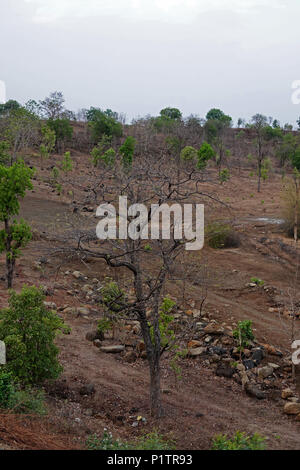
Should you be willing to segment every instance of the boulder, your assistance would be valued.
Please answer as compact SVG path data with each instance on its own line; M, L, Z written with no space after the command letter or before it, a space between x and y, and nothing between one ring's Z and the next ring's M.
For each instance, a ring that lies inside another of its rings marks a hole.
M300 403L296 403L290 402L288 403L286 403L284 407L284 413L288 415L299 415L300 413Z
M274 370L273 368L269 366L265 366L265 367L258 369L257 373L260 378L265 379L268 377L272 376L274 372Z
M250 396L256 398L260 400L266 399L266 395L265 392L264 392L254 384L250 383L246 383L245 386L246 393Z
M219 326L216 324L210 323L212 324L208 324L204 329L204 331L206 334L213 335L223 335L224 333L224 328Z
M50 309L53 310L57 310L57 306L56 303L52 302L46 302L45 300L44 305L45 307Z
M216 371L216 375L219 377L232 378L236 370L229 366L224 365L226 364L221 364L217 367Z
M86 340L93 342L94 341L97 339L101 340L100 341L104 339L103 333L97 330L94 330L87 332L86 336Z
M202 343L201 342L196 340L193 340L189 342L188 345L188 349L193 349L198 348L202 346Z
M293 391L289 388L285 389L284 389L281 394L281 397L286 400L287 399L294 396L294 395Z
M126 352L126 354L124 356L124 361L128 363L134 363L136 361L137 357L136 353L135 352L131 350L131 351Z
M206 348L204 347L197 347L199 348L194 348L189 350L188 353L189 356L192 357L196 357L201 355L205 353L206 352Z
M95 391L95 386L92 384L88 384L81 387L79 393L84 396L84 395L91 396L95 394L96 390Z
M75 279L79 279L83 278L83 275L78 271L74 271L72 274L72 275Z
M114 345L112 346L105 346L100 348L100 351L105 353L112 354L117 354L123 352L125 350L125 346L123 345Z
M260 349L256 349L253 351L252 358L251 356L252 361L254 361L256 365L259 365L261 363L265 356L264 350L259 348Z

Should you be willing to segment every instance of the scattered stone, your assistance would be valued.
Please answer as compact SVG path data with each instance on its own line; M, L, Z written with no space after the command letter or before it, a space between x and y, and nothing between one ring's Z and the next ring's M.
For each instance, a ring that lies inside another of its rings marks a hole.
M134 363L136 361L137 357L136 353L135 352L131 350L131 351L126 352L126 355L125 353L124 358L125 362L130 363Z
M44 301L44 305L45 307L50 309L53 310L57 310L57 306L56 303L52 302L48 302Z
M273 346L266 344L263 345L263 346L267 353L271 355L282 357L283 356L282 352L278 350Z
M188 349L192 349L197 348L202 346L202 343L201 342L196 340L193 340L189 342L188 345Z
M219 326L216 324L209 324L204 328L204 332L207 334L212 335L223 335L224 333L224 328Z
M204 347L197 347L199 348L194 348L189 350L188 353L189 356L192 357L196 357L201 355L205 353L206 352L206 348Z
M136 346L136 348L139 354L141 354L146 349L144 341L139 341Z
M265 356L264 350L259 348L259 349L254 350L251 359L256 363L254 364L259 365L261 363Z
M284 389L282 392L281 396L283 399L287 399L294 396L294 395L293 391L289 388L288 389Z
M101 341L102 340L104 340L104 336L103 335L100 331L96 330L92 330L94 331L89 331L86 335L86 340L93 342L94 341L97 339Z
M216 375L219 377L232 378L236 370L231 367L224 365L226 364L221 364L217 367L216 371Z
M269 363L268 366L274 368L272 369L277 370L281 367L278 365L273 363Z
M102 344L102 343L99 339L95 339L93 342L93 345L98 348L101 348Z
M85 307L79 307L76 309L76 313L79 315L84 315L88 316L90 313L89 309Z
M125 346L123 345L114 345L112 346L105 346L100 348L100 351L106 353L111 354L115 354L123 352L125 350Z
M243 361L243 365L244 365L246 370L250 370L255 368L256 366L255 362L252 360L248 359Z
M81 396L82 395L86 395L90 396L95 394L96 390L95 391L95 386L92 384L89 384L82 386L79 392Z
M72 274L72 275L75 279L79 279L83 278L83 275L78 271L74 271Z
M266 393L264 392L255 385L250 383L247 383L245 386L246 393L250 396L251 396L260 400L266 399Z
M289 402L291 403L286 403L284 407L284 413L288 415L299 415L300 413L300 403L295 403Z
M214 346L210 348L209 351L212 354L219 355L217 356L222 356L227 354L227 350L221 347L215 346Z
M205 338L205 343L207 343L207 344L211 342L213 338L210 336L209 336Z
M257 373L260 378L266 379L268 377L272 376L274 372L274 370L273 368L269 366L265 366L265 367L258 369Z

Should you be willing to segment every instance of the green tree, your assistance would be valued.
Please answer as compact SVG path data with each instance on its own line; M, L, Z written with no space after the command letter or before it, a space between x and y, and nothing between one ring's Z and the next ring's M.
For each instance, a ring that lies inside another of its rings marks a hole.
M122 163L124 168L126 169L131 168L133 160L133 156L135 148L136 143L136 139L131 136L127 137L123 144L119 149L119 151L122 157Z
M111 146L112 137L110 136L103 135L101 139L101 140L96 147L94 147L91 153L92 159L92 163L96 168L98 164L101 160L103 162L105 166L107 166L112 167L114 164L116 156L116 152L114 150Z
M10 148L10 143L7 141L0 141L0 165L7 165L10 160L10 152L9 154Z
M72 171L73 167L73 162L71 157L71 153L69 151L65 153L62 160L62 170L66 173Z
M43 302L44 298L43 292L34 286L32 287L24 286L20 294L11 290L9 301L9 307L0 311L0 339L6 344L7 350L7 363L5 368L13 373L16 378L24 385L40 385L47 379L55 379L60 375L62 368L58 361L58 355L59 351L54 342L57 333L64 330L66 328L62 320L58 317L56 313L46 308Z
M103 111L98 108L91 108L87 113L87 118L89 127L91 132L91 136L94 143L99 142L104 135L111 137L120 137L123 135L123 131L122 124L117 121L119 115L110 110Z
M199 170L203 170L206 168L208 161L215 157L215 153L216 154L214 150L210 144L206 142L204 142L198 152L198 158L197 167Z
M4 224L4 228L0 232L0 253L5 252L6 256L7 282L8 288L12 287L13 278L16 259L20 256L22 247L23 249L31 239L31 233L30 228L22 219L18 222L12 218L18 214L20 207L19 198L23 198L27 190L33 189L31 179L34 175L34 171L25 165L23 161L19 161L10 167L0 166L0 221Z
M196 149L194 147L190 146L186 146L186 147L182 149L180 156L182 161L193 161L197 159L198 153Z
M39 102L39 109L43 117L47 119L54 120L61 118L64 111L64 106L65 100L62 92L55 91L55 92L50 93L49 97L47 97L42 101Z
M21 106L20 108L12 110L7 118L4 135L5 140L9 142L11 150L11 155L10 164L16 161L18 153L19 153L32 146L36 141L38 137L39 120L38 120L37 116L33 114Z
M160 112L160 116L166 118L173 120L181 120L182 118L182 114L180 110L176 108L167 107L167 108L162 109Z
M72 138L73 134L73 128L69 120L70 119L63 118L61 119L59 118L54 120L50 118L47 124L50 129L55 132L56 140L56 148L58 152L63 152L65 147L66 142Z
M214 109L210 110L207 114L206 118L207 120L205 126L205 134L208 141L211 145L213 145L216 151L217 163L220 174L225 152L226 152L224 140L226 131L232 124L232 118L219 109Z
M3 104L0 104L0 118L9 116L12 111L20 110L21 106L17 101L13 100L10 100Z
M43 159L48 159L50 155L54 149L56 140L56 135L55 131L50 128L49 126L45 125L46 126L42 126L41 130L42 138L42 142L40 145L41 167L43 163Z

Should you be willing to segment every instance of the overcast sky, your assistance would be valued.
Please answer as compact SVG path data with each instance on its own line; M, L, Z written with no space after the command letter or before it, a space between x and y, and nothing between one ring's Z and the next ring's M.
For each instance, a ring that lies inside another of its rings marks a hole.
M300 0L0 0L0 79L6 82L7 98L13 98L23 103L30 99L42 99L52 91L63 91L69 109L96 106L126 113L128 118L149 113L156 116L163 107L172 106L180 108L185 116L193 113L204 117L210 108L219 107L236 119L240 117L248 118L258 112L278 118L282 123L289 122L294 123L300 115L300 105L293 105L291 99L293 81L300 80L299 28Z

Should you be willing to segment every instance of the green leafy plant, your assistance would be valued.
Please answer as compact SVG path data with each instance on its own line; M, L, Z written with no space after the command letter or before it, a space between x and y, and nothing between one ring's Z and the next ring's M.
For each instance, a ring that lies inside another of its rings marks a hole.
M104 334L113 329L113 323L111 319L105 318L103 318L99 320L98 325L98 330L100 334Z
M10 292L9 307L0 311L0 339L5 342L7 349L7 359L6 370L10 371L22 385L38 385L42 383L47 379L55 379L60 375L62 368L58 360L58 355L59 351L54 342L57 332L68 331L62 320L53 312L48 309L44 306L44 296L41 290L34 286L30 287L24 286L20 294L13 291Z
M109 312L113 313L114 312L119 312L122 310L125 299L125 295L124 291L120 288L116 282L106 277L106 282L104 286L100 290L102 302Z
M127 443L123 443L118 439L114 439L112 433L110 432L106 429L105 428L102 437L100 438L95 434L92 435L87 439L86 444L88 450L129 450L129 447Z
M27 245L31 238L31 231L29 226L22 220L18 222L12 218L19 213L20 206L19 199L24 197L27 190L34 189L31 180L35 172L24 164L22 160L9 167L0 165L0 222L4 222L4 227L0 232L0 253L6 252L7 282L8 288L12 287L16 259L21 255L21 249Z
M248 320L244 320L246 321L242 321L238 322L237 328L233 331L233 336L238 342L240 351L241 351L246 347L249 345L249 341L253 341L255 339L252 328L252 321Z
M169 440L162 436L156 431L153 431L141 437L135 442L130 443L124 442L118 439L114 439L112 433L105 429L101 438L96 434L90 435L86 442L87 450L117 450L121 451L128 450L175 450L175 446L173 441Z
M213 440L212 446L212 450L219 451L252 450L252 451L259 450L265 450L265 444L266 438L257 433L250 436L238 431L231 439L226 435L216 435Z
M70 152L68 151L67 153L66 151L63 157L61 167L62 165L62 170L66 173L72 171L73 167L73 163Z
M208 161L214 158L216 154L212 147L209 143L205 142L204 142L198 152L198 156L197 167L199 170L203 170L206 168Z
M264 286L265 282L262 280L256 277L252 277L251 279L251 283L255 284L260 287Z
M170 324L174 321L174 317L170 314L174 308L176 304L173 300L168 297L165 297L161 305L159 312L159 326L161 342L162 347L166 347L167 345L172 343L175 339L175 335L174 331L170 328ZM153 343L154 341L154 329L152 325L150 328L150 332Z
M215 222L207 225L205 230L205 234L208 245L212 248L216 249L235 248L240 245L240 239L238 233L234 232L231 226L220 222Z
M228 169L227 168L222 170L221 169L219 176L219 180L222 185L223 183L228 181L230 178L230 173Z
M124 168L127 169L131 168L133 160L133 156L135 148L136 142L136 138L135 140L132 136L128 136L130 137L127 137L123 144L119 149L119 151L122 157L122 163Z
M189 161L193 161L197 159L198 152L197 151L194 147L190 146L186 146L181 152L180 156L181 160L185 161L185 162Z

